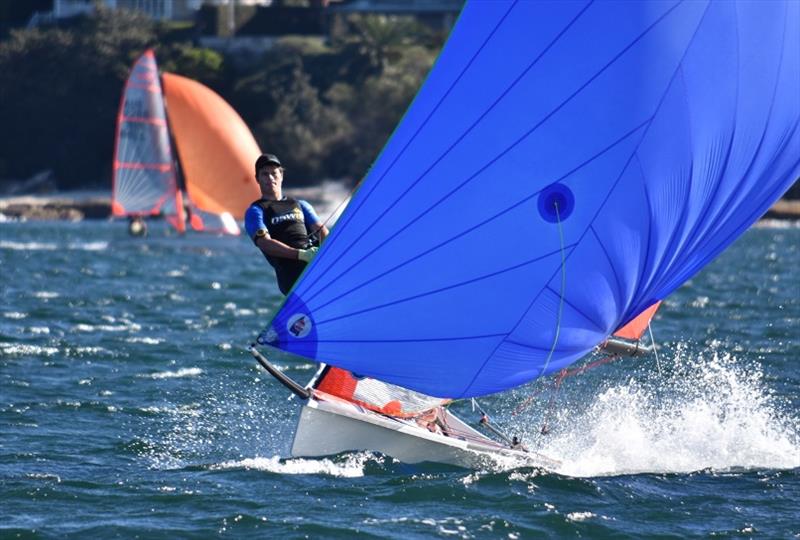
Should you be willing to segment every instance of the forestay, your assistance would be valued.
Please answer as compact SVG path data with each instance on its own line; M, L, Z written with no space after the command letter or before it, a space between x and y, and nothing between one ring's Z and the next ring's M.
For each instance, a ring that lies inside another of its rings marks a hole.
M320 251L273 320L267 338L275 347L430 395L462 398L501 391L569 365L695 274L760 217L800 174L800 2L585 2L469 1L430 76Z

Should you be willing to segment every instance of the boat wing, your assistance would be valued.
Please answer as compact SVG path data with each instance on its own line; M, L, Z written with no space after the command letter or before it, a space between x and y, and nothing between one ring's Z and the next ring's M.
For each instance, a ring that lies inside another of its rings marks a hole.
M467 3L435 67L349 205L265 332L262 340L284 350L430 395L458 398L498 392L566 367L694 275L747 229L800 175L800 2L537 2L499 1Z

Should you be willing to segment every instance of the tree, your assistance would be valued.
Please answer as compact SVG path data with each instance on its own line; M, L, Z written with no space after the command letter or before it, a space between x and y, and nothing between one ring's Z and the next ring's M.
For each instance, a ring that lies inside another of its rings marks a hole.
M115 121L123 81L130 67L131 59L153 42L152 24L147 18L135 14L98 9L95 15L78 19L74 27L65 29L53 28L15 31L0 47L0 99L4 106L0 107L0 124L12 134L0 149L0 157L6 164L8 176L26 177L43 169L53 169L60 187L70 188L107 181L110 177Z

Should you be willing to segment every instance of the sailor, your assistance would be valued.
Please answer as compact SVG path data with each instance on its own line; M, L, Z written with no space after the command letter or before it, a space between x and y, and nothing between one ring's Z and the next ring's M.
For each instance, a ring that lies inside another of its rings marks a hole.
M278 158L272 154L264 154L257 159L255 165L255 176L261 190L261 198L250 205L245 214L245 228L255 244L262 252L275 271L279 288L284 295L288 293L294 283L317 252L319 243L328 235L328 230L319 218L310 204L304 200L297 200L283 195L282 188L284 170Z
M417 425L428 430L428 431L449 436L450 434L443 419L443 412L440 407L435 407L419 414L415 419Z
M144 217L136 215L138 216L131 216L129 220L128 231L131 236L139 236L144 237L147 233L147 228L143 218Z
M518 436L514 435L512 439L510 446L513 449L521 450L527 452L528 450L526 446L522 443Z

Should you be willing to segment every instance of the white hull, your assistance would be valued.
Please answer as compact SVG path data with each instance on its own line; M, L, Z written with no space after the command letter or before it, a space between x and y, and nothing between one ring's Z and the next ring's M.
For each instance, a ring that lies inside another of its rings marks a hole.
M306 401L300 413L291 452L294 457L314 457L361 450L377 451L406 463L433 462L448 464L469 468L479 468L500 459L519 460L521 465L554 468L557 463L540 455L503 447L479 433L446 410L446 424L464 437L448 436L431 432L409 421L400 420L366 410L352 403L336 401L322 401L312 397Z

